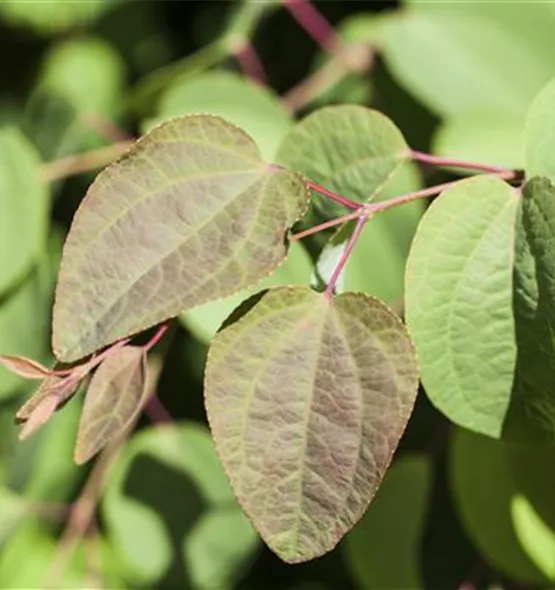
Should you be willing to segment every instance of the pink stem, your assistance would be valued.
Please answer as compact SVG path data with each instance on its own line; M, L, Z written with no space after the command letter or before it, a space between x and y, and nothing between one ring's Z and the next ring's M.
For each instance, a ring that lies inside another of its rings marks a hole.
M398 197L390 199L386 201L376 203L372 203L365 206L365 212L369 215L422 198L436 195L453 186L461 182L460 180L444 183L402 195ZM510 180L516 177L516 172L511 170L505 170L495 174L499 178L507 180Z
M507 168L466 161L438 156L414 150L410 150L410 156L413 161L439 166L448 167L455 167L464 169L468 169L490 173L495 173L506 172Z
M153 336L143 347L146 352L150 351L159 342L166 332L168 328L168 323L166 323L161 325L157 331Z
M331 228L351 220L356 219L361 216L364 212L363 208L359 208L359 209L351 213L328 221L312 227L308 229L290 236L291 241L296 241L308 236L326 229Z
M254 47L250 41L246 39L239 49L234 54L245 75L262 85L268 85L268 80L264 67Z
M324 295L329 301L333 295L337 281L342 271L345 266L352 251L369 217L369 214L362 214L359 218L356 226L338 263L335 268L329 281Z
M174 421L170 413L155 394L148 402L145 408L145 412L149 418L153 423L170 423Z
M284 0L284 5L290 14L312 39L323 49L333 54L334 49L339 46L338 38L333 27L317 9L313 6L309 0Z
M320 185L311 181L307 180L306 183L309 188L330 199L344 206L354 210L358 210L364 206L360 203L358 203L331 191Z

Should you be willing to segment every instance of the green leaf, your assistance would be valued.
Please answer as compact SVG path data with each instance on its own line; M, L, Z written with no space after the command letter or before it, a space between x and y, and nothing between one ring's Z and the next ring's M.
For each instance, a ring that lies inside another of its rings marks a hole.
M528 111L525 129L525 143L526 173L529 178L535 176L544 176L555 182L555 157L553 147L555 143L555 117L553 113L553 106L555 99L555 80L551 80L541 91L533 101Z
M554 46L552 40L552 31L555 24L555 15L548 3L539 3L524 10L521 4L506 2L454 3L430 2L411 2L407 8L388 20L381 29L381 47L386 64L398 80L413 94L435 112L444 115L480 110L499 111L509 113L523 113L537 92L553 75ZM519 71L518 83L514 78L514 71Z
M33 147L16 128L5 128L0 130L0 296L27 272L44 247L48 215L49 198L45 183L40 178L39 159Z
M274 157L279 145L292 126L292 118L275 94L269 90L236 74L223 71L204 73L171 86L162 94L157 114L158 121L177 116L202 112L221 116L242 128L253 137L260 149L263 158L270 162Z
M39 89L54 93L65 98L82 113L112 114L118 107L122 97L125 74L125 64L120 56L111 45L101 38L89 37L83 37L76 39L70 39L54 45L44 58L38 82Z
M170 426L147 428L130 440L121 453L111 475L102 506L109 533L126 577L133 588L138 584L159 587L188 587L210 590L214 588L228 588L250 558L257 544L257 536L237 505L215 453L209 434L204 428L192 423L182 423Z
M500 437L510 398L516 354L512 305L512 272L515 223L519 201L515 189L495 177L482 176L460 181L434 201L423 217L412 246L407 265L406 284L406 320L419 357L424 387L433 404L455 423L475 431L495 437Z
M345 293L328 301L325 296L302 287L278 287L268 291L246 315L217 334L210 349L205 376L205 404L216 446L239 502L269 547L284 561L291 563L309 560L330 551L363 514L379 485L410 415L415 400L418 377L415 357L408 335L398 318L379 301L360 294Z
M425 205L419 200L400 207L395 207L380 213L368 223L357 242L339 279L339 291L360 291L373 295L393 304L399 303L403 298L405 266L412 239ZM330 240L321 253L318 264L319 275L327 283L357 223L347 223ZM386 199L407 192L418 190L421 186L417 171L413 164L405 163L375 201Z
M511 506L515 530L517 536L519 541L534 564L551 580L555 580L555 531L549 527L526 498L521 496L515 496Z
M120 338L147 328L205 302L229 295L256 283L279 265L288 251L283 239L288 229L303 213L307 205L307 189L298 174L270 167L262 160L252 139L238 128L218 117L199 115L169 121L147 134L119 161L102 172L90 188L74 220L65 245L54 310L53 345L56 356L62 361L74 361Z
M540 583L555 579L553 570L544 553L549 539L546 529L550 531L552 540L555 527L555 512L552 499L555 492L554 463L552 450L538 447L528 447L497 441L462 430L456 430L450 450L450 482L456 507L467 533L485 558L495 567L517 580L528 583ZM538 532L542 526L544 537L529 538L531 530Z
M524 116L509 114L497 111L473 111L459 113L451 116L444 121L435 135L433 143L433 153L445 157L477 162L497 166L520 169L524 167L523 132L523 126Z
M381 17L371 13L363 13L345 18L336 27L336 35L343 40L345 53L340 61L352 64L350 68L345 68L343 64L339 64L337 58L332 59L331 54L324 50L317 54L312 67L313 72L321 68L325 68L326 76L322 75L321 84L325 88L316 95L311 103L313 107L336 103L361 104L370 104L373 91L373 82L367 72L373 57L376 34ZM327 76L331 77L329 81L325 80ZM360 72L356 74L353 70Z
M125 79L125 64L116 50L103 39L90 36L58 42L47 52L42 62L35 87L26 106L27 132L37 146L45 159L52 160L87 149L93 149L105 143L105 139L98 130L116 117L121 109Z
M36 517L28 517L17 529L6 544L0 556L0 578L5 588L45 588L45 580L52 576L59 542L50 524ZM59 588L86 588L97 587L97 577L93 575L102 572L102 583L110 588L123 588L122 581L114 572L116 565L111 550L103 537L95 536L85 539L68 557L67 565L57 574L55 586ZM95 556L94 568L91 572L91 555Z
M74 455L77 465L86 462L110 442L124 435L141 409L142 403L147 393L147 377L146 354L143 347L125 346L118 349L102 362L92 378L86 395L78 431Z
M158 98L162 91L171 84L183 81L201 73L222 61L229 56L229 41L224 38L220 38L204 46L197 51L189 54L182 59L164 66L147 75L142 77L133 91L130 101L130 108L143 114L149 111L154 100Z
M41 268L35 269L29 278L14 292L5 300L0 300L0 351L14 355L20 355L35 358L45 359L47 352L51 299L51 277L45 277L44 263ZM0 399L12 396L25 382L23 378L0 366Z
M311 180L351 199L362 202L368 201L393 175L407 158L409 149L399 129L386 117L377 111L359 106L347 105L325 107L316 111L295 125L280 146L277 158L280 163L302 172ZM336 204L330 205L326 204L326 211L334 212L342 209Z
M27 512L27 504L24 499L19 496L8 489L0 486L0 549L4 544L14 529L21 523Z
M309 285L313 266L310 258L304 247L298 242L292 242L287 258L277 270L259 284L248 290L242 291L232 296L205 304L191 310L180 317L181 322L188 328L197 339L204 343L209 343L229 314L245 300L256 292L265 288L282 284L293 285Z
M8 468L9 477L8 484L26 498L42 502L69 502L74 495L79 478L83 477L83 472L75 467L73 460L72 449L74 445L76 432L82 407L81 400L77 398L69 403L34 436L23 442L17 441L10 450ZM15 431L15 426L10 427Z
M524 442L552 443L555 439L555 261L555 187L546 179L537 177L528 182L523 189L522 214L518 219L515 252L514 311L516 326L517 356L513 389L504 427L504 436L509 439Z
M431 489L432 466L428 457L415 454L398 459L388 471L380 488L372 504L361 520L347 536L344 546L346 559L359 588L366 590L396 590L402 588L412 589L423 588L420 560L420 548Z
M3 0L0 4L0 15L2 19L11 24L33 29L37 33L43 35L52 35L79 26L91 24L105 11L116 4L118 0L107 2L103 0L88 0L84 2L73 2L65 0L52 0L32 2L21 2L17 0Z

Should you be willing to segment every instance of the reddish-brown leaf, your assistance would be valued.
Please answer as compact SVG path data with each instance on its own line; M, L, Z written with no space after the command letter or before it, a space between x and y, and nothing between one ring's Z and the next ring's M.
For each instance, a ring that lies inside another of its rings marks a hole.
M22 356L10 355L0 355L0 365L1 365L13 373L28 379L43 379L47 377L51 374L51 370L45 367L41 364L31 359Z
M146 356L142 347L124 346L104 360L92 378L86 397L80 422L74 455L75 461L79 464L86 462L110 442L124 434L140 411L147 392L147 375Z

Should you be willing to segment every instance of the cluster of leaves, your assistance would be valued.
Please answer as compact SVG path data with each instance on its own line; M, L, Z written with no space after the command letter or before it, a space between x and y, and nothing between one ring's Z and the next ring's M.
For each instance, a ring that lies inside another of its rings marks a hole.
M0 309L0 331L23 339L0 344L10 355L1 356L0 396L10 397L27 377L42 383L17 413L22 439L44 426L59 408L72 419L63 438L77 430L74 460L84 463L109 443L123 443L156 388L145 358L175 318L209 349L204 376L205 406L211 433L194 423L145 428L123 446L102 502L120 565L115 568L104 555L103 570L134 585L177 584L186 577L194 588L231 586L239 566L253 558L259 534L272 551L289 564L327 554L360 519L344 545L352 577L363 587L422 587L423 572L417 555L432 486L432 466L428 454L404 455L389 466L415 405L419 379L434 407L457 426L449 446L449 481L460 520L475 546L491 565L515 579L539 584L555 579L555 528L551 478L555 429L555 364L551 320L554 308L555 188L554 128L555 80L538 92L554 73L549 60L555 49L544 33L525 48L533 65L516 89L508 86L512 69L498 71L509 45L518 64L523 49L510 44L525 25L544 32L549 22L542 6L521 22L522 11L510 6L497 13L489 4L437 6L414 0L402 11L349 18L336 32L349 49L378 47L391 74L443 121L432 156L413 150L391 119L366 105L373 90L357 70L317 94L316 108L297 121L272 91L227 70L204 70L227 55L239 53L262 16L277 8L247 3L234 17L223 35L195 56L142 79L130 107L144 114L141 139L115 148L126 153L95 177L73 220L61 256L52 323L53 370L45 344L50 294L59 255L59 238L44 256L48 213L45 179L57 178L60 162L45 166L28 137L10 127L0 132L4 184L0 195L19 194L21 200L6 199L6 229L0 233L0 293L7 293ZM116 52L101 41L67 41L48 55L23 126L44 157L58 157L102 141L84 124L83 113L116 118L122 105L123 69ZM486 173L421 189L417 162ZM29 514L30 504L2 487L0 541ZM99 94L74 83L74 72L90 60L102 81ZM20 545L43 538L38 518L25 529ZM63 105L55 133L43 134L45 117ZM478 63L467 39L484 36ZM450 74L460 51L467 78ZM130 339L155 326L159 328L144 345ZM318 58L324 70L341 58L340 52ZM65 464L46 481L71 480ZM5 18L17 23L19 11L6 2ZM82 407L70 402L82 385L86 393ZM324 106L326 102L347 102L347 95L364 104ZM46 475L33 493L43 500ZM87 19L100 18L102 9L91 6ZM158 479L173 483L172 490L159 490ZM64 13L75 26L85 15ZM423 198L439 195L424 213ZM0 560L0 574L15 577ZM164 506L156 516L145 506Z

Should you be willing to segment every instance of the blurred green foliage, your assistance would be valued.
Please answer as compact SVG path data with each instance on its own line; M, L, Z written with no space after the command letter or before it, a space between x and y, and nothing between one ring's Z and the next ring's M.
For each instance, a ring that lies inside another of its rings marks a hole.
M297 117L329 103L356 103L381 109L398 124L412 147L430 148L437 154L514 167L525 165L521 144L525 112L536 93L555 73L555 6L551 3L460 2L314 2L345 41L376 50L372 67L359 71L345 67L292 113L282 95L334 60L308 37L278 3L67 0L0 1L0 45L3 57L0 115L0 352L50 361L49 330L53 288L63 239L92 174L44 181L44 163L116 142L169 117L195 112L217 113L249 131L270 160ZM35 437L20 444L12 417L32 387L0 368L0 588L157 588L330 590L356 588L550 588L555 580L554 451L510 445L456 429L421 395L392 468L368 513L335 551L311 563L288 567L261 544L234 499L211 443L204 415L201 384L208 340L238 298L193 310L176 325L158 386L158 395L176 422L152 426L144 416L93 496L100 506L97 519L65 561L65 524L91 470L73 465L72 453L81 400L75 398ZM342 278L342 288L365 290L401 307L405 260L423 206L416 204L375 219ZM294 248L278 279L294 284L324 276L346 235L329 231ZM434 174L411 166L403 170L378 198L417 189ZM268 86L260 86L241 71L241 48L252 42L266 70ZM325 221L325 212L316 208L308 214L311 221Z

